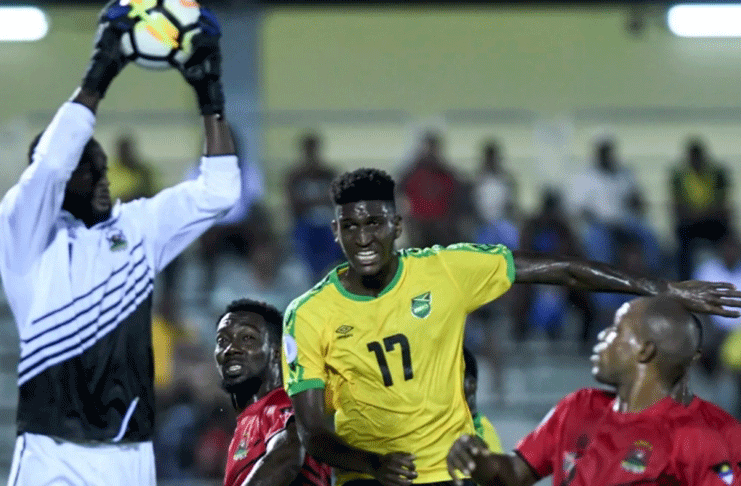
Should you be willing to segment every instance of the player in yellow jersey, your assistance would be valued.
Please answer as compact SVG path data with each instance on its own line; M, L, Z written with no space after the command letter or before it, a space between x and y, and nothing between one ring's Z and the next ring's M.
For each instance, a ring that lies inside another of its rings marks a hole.
M475 431L477 436L483 440L491 451L501 453L503 449L501 443L499 436L491 423L486 416L478 412L476 401L477 386L478 380L478 368L475 356L469 349L463 348L464 364L464 392L466 399L473 421Z
M394 182L386 173L373 169L361 169L341 175L332 184L331 193L336 210L332 228L347 260L304 295L294 300L287 310L284 325L284 384L293 401L299 433L311 456L336 468L337 486L400 486L451 481L446 464L447 451L461 434L474 434L474 425L463 394L463 336L466 314L506 292L514 282L568 285L584 289L651 295L666 292L682 301L692 311L736 316L737 312L724 309L723 305L741 307L740 293L732 285L701 282L671 282L629 275L607 265L559 256L518 252L513 255L505 246L467 244L395 251L394 242L401 234L401 220L394 203ZM326 422L325 410L334 413L335 430Z

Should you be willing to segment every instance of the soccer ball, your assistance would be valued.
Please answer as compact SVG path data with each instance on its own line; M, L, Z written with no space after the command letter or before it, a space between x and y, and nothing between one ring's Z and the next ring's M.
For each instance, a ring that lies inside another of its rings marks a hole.
M164 69L184 64L192 54L191 39L201 30L198 22L200 14L200 5L194 0L119 0L120 7L129 7L127 16L135 22L121 37L121 47L125 56L139 65L149 69Z

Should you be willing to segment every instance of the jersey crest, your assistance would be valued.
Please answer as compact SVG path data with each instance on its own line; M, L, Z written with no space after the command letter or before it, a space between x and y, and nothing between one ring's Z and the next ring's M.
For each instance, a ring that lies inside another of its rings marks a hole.
M128 244L121 230L115 229L108 233L107 238L109 242L111 252L112 251L121 251L127 248Z
M624 459L621 464L624 470L634 473L639 474L644 472L651 455L652 447L650 443L644 440L637 440L633 445Z
M234 453L233 460L237 461L246 458L249 451L247 436L244 436L239 443L237 448Z
M411 299L411 312L415 317L420 318L426 318L430 314L431 310L431 294L429 291Z
M734 478L733 470L728 462L723 462L712 467L720 479L726 484L730 486L733 482Z
M563 456L563 461L562 465L564 476L568 476L576 464L577 456L576 452L564 452Z

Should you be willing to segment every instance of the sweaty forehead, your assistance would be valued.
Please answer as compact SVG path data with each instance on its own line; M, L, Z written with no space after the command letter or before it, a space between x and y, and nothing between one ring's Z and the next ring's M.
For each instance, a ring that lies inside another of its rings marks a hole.
M388 217L394 214L393 204L388 201L376 200L361 201L339 205L336 208L336 216L338 220L343 219L363 219L369 217Z
M243 311L237 311L228 313L222 317L217 326L217 331L228 329L226 328L233 329L240 327L249 327L261 333L265 330L265 320L261 315L253 312Z

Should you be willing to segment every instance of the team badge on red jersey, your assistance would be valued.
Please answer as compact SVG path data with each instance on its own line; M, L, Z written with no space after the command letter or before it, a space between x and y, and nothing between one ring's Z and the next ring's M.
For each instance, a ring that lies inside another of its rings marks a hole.
M621 464L624 469L630 472L638 474L643 473L645 470L651 454L652 447L650 443L644 440L637 440L633 445L624 459Z
M246 458L249 451L248 442L247 437L243 437L239 443L237 448L234 453L233 460L237 461Z
M723 462L712 467L720 479L726 484L730 486L733 482L734 478L733 470L728 462Z
M562 467L564 473L567 477L576 464L577 454L574 452L564 452L563 462Z

